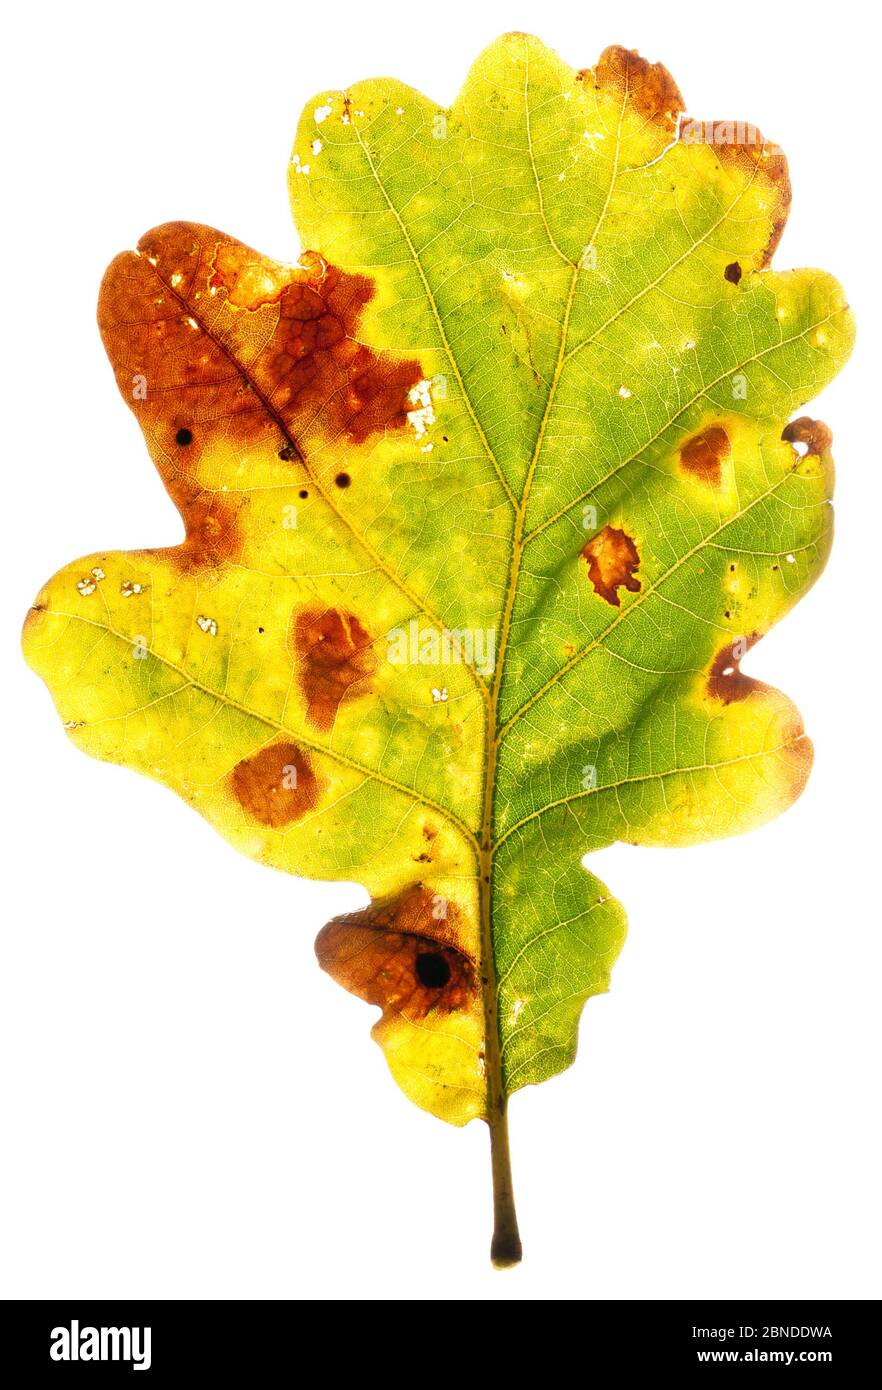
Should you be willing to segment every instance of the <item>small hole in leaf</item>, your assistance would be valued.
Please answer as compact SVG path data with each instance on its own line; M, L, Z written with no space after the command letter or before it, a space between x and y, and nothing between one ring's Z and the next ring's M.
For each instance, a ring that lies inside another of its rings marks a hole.
M736 261L726 266L724 272L724 276L727 281L733 284L737 285L742 277L742 270L739 263Z
M192 431L187 428L182 428L177 431L176 438L176 443L180 446L184 447L188 446L192 443L193 437Z
M351 478L349 474L345 472L336 474L335 481L336 486L340 488L348 488L351 482Z
M442 954L425 952L418 955L416 961L416 974L420 983L428 988L439 989L448 983L450 976L450 966Z

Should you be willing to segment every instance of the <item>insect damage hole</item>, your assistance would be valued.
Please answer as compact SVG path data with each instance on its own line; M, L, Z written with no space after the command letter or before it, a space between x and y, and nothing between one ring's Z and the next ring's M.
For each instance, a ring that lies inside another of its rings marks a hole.
M451 973L449 964L443 955L432 952L422 952L416 956L415 971L419 982L425 987L435 989L441 989L448 983Z

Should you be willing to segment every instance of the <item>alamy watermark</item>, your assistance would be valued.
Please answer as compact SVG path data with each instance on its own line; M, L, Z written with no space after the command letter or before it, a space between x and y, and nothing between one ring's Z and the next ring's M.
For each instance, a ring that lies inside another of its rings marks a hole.
M698 144L738 146L757 146L770 156L781 152L779 147L765 139L757 127L748 122L735 120L701 120L685 119L680 127L679 139L682 144Z
M134 1327L80 1326L78 1319L73 1319L69 1326L55 1326L50 1333L50 1358L54 1361L129 1361L135 1371L149 1370L151 1366L151 1327Z
M452 629L421 626L417 619L412 619L407 626L391 629L387 634L389 662L396 665L418 664L427 665L471 665L480 675L489 676L494 672L496 652L496 629Z

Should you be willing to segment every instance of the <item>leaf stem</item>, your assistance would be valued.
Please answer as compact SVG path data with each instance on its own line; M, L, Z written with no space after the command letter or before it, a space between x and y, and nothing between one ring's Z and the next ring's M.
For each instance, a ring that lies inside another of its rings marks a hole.
M489 790L485 814L485 846L480 855L481 874L480 891L482 986L485 1033L484 1063L487 1082L487 1122L490 1133L491 1165L493 1189L494 1229L491 1245L491 1260L495 1268L508 1268L520 1262L522 1253L514 1200L507 1118L507 1099L503 1074L498 1016L498 991L492 935L491 885L492 879L489 839L491 827L493 775L491 770L487 785ZM495 764L495 747L490 743L491 769Z
M494 1228L491 1246L491 1260L494 1268L507 1268L518 1264L522 1257L522 1247L518 1227L513 1188L509 1143L506 1100L501 1099L495 1115L488 1120L490 1136L494 1210Z

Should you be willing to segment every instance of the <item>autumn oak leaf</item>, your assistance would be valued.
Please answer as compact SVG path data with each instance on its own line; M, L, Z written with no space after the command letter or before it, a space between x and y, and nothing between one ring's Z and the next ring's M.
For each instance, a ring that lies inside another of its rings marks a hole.
M822 271L769 269L791 200L784 155L746 122L692 120L669 73L621 47L605 50L595 68L575 72L534 38L508 34L481 55L449 110L392 79L320 94L302 116L289 170L291 204L307 252L285 266L204 225L166 223L112 262L101 286L98 324L120 388L185 524L185 540L169 548L93 554L61 570L38 595L25 627L26 658L49 685L70 738L82 750L164 781L248 856L291 874L363 884L371 903L327 924L316 941L321 968L383 1012L373 1030L397 1082L414 1102L455 1125L480 1117L490 1124L496 1222L492 1253L498 1265L520 1258L505 1125L507 1097L572 1063L582 1005L606 986L625 933L624 910L581 859L614 841L675 847L743 831L779 813L802 792L812 750L791 700L740 671L743 656L799 599L822 570L831 540L830 430L799 412L846 361L854 329L840 286Z

